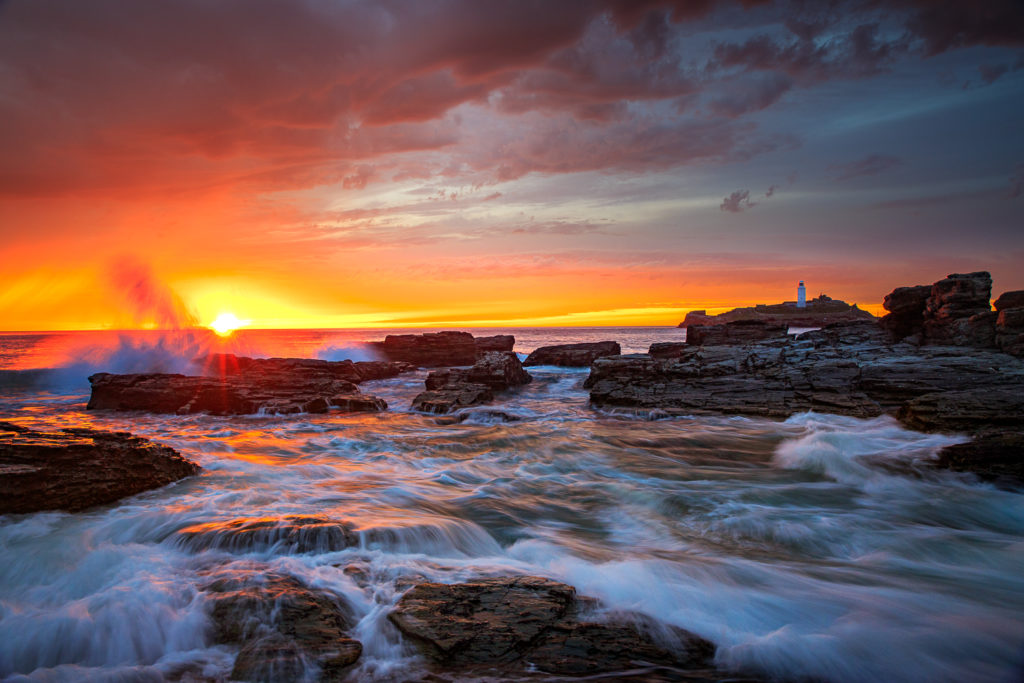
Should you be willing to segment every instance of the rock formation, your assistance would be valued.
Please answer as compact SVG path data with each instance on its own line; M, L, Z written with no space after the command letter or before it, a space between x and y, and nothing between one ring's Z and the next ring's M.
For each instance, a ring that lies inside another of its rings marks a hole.
M580 676L629 671L634 677L654 674L660 666L672 671L695 670L683 680L719 680L709 675L715 647L712 643L682 629L662 627L662 638L655 640L652 621L641 615L629 613L610 614L602 618L587 615L596 601L578 598L574 587L544 578L525 576L481 579L454 585L423 583L406 592L388 618L439 670L466 673L478 672L501 676L537 671L550 675Z
M485 352L470 369L450 369L432 372L428 376L425 383L427 391L415 396L412 405L413 410L435 413L448 413L460 408L493 400L494 393L529 383L533 379L524 369L514 352Z
M153 373L120 375L107 373L98 373L89 377L92 393L87 408L92 409L135 410L181 414L204 412L220 415L249 414L260 412L286 414L303 412L322 413L332 408L347 412L374 412L386 409L386 402L376 397L360 393L355 383L394 376L415 369L411 364L399 362L376 362L328 361L309 359L254 359L225 354L216 354L203 359L202 366L207 376Z
M885 297L883 307L890 313L880 320L880 324L888 331L891 339L915 344L996 348L1017 356L1024 355L1024 292L1006 292L996 300L995 312L990 306L992 280L988 272L981 271L965 274L951 274L930 286L900 287Z
M173 537L176 545L195 552L213 549L241 553L264 552L272 550L276 553L299 554L336 552L359 544L359 539L351 524L322 517L305 515L291 515L277 518L245 518L196 524L177 531Z
M170 448L124 432L112 432L80 428L49 432L38 432L7 422L0 422L0 514L18 514L49 510L79 511L94 506L108 504L128 496L159 487L198 473L201 468Z
M514 345L514 337L509 335L475 338L470 333L455 331L445 331L436 333L393 335L386 335L384 342L368 342L369 347L389 360L407 362L420 367L445 367L473 365L483 353L497 351L511 352Z
M596 358L621 355L621 349L618 343L614 341L604 341L600 342L568 344L539 347L530 354L523 363L524 366L548 365L570 367L588 367Z
M296 578L254 568L248 571L233 568L213 577L204 587L212 603L213 641L218 644L241 646L230 677L234 680L264 683L306 680L311 663L319 675L316 680L328 682L345 680L349 667L361 657L362 644L348 636L356 621L352 609L339 597L307 587Z

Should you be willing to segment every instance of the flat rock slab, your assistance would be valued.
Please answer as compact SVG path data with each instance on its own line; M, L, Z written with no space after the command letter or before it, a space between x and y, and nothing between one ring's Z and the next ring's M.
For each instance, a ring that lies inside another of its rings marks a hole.
M80 428L49 432L34 431L8 422L0 422L0 514L28 513L46 510L80 511L98 505L104 505L141 492L161 487L199 472L201 468L170 448L124 432L112 432Z
M733 414L782 418L806 410L868 418L886 413L898 415L909 427L928 430L977 431L989 428L1018 428L1024 419L1024 360L996 351L964 347L918 346L888 343L886 332L873 322L841 323L804 334L795 339L769 340L737 346L674 347L659 356L637 354L596 360L586 383L593 406L660 410L673 414Z
M296 578L254 568L246 570L224 570L215 575L204 587L212 603L213 642L241 646L230 680L272 683L305 680L311 673L310 664L319 669L319 681L340 681L346 679L348 668L361 657L362 644L348 635L357 621L350 606L338 597L306 586Z
M456 331L443 331L434 333L395 335L386 335L384 342L367 342L370 348L390 361L408 362L421 367L449 367L473 365L483 354L496 351L511 352L516 338L511 335L501 335L475 338L471 333Z
M567 367L588 367L598 358L612 356L617 356L621 354L620 345L614 341L603 341L601 342L568 344L539 347L532 352L522 364L526 366L549 365Z
M707 669L715 651L714 644L681 629L663 628L664 638L657 640L650 634L651 620L637 614L618 614L609 619L585 619L584 612L594 601L577 598L574 587L541 577L524 576L481 579L454 585L423 583L414 587L403 596L388 619L442 670L499 670L507 673L539 670L550 674L577 675L630 671L644 668Z

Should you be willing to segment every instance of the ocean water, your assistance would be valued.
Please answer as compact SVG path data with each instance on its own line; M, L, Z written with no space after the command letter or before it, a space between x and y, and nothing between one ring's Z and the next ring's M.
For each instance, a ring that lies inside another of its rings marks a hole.
M275 571L342 596L355 608L364 651L351 680L417 680L425 667L385 617L410 581L457 582L484 575L537 574L566 582L612 609L635 610L715 641L719 666L767 677L837 681L1020 681L1024 675L1024 495L926 466L940 448L963 437L912 433L888 418L865 420L809 413L778 421L732 417L654 418L593 410L583 386L587 369L529 368L535 381L487 406L464 409L458 422L409 411L427 371L362 385L389 403L387 413L228 417L86 412L88 372L187 369L189 359L206 350L235 350L262 356L361 357L360 340L383 338L384 331L245 331L226 342L201 335L83 333L0 335L0 416L39 430L75 426L127 430L173 447L205 468L200 476L77 515L56 512L0 517L0 681L129 681L228 676L236 651L210 642L210 597L202 588L211 572ZM341 551L296 553L278 543L233 551L189 548L175 533L188 526L297 514L322 516L353 524L361 544ZM651 342L682 339L682 331L671 328L514 329L519 353L543 344L615 339L628 351L644 351Z

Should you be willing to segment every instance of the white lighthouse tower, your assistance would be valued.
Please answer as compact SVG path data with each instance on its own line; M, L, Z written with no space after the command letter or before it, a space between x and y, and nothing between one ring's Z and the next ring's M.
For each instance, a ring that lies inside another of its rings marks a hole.
M800 280L797 291L797 308L806 308L806 292L804 284L804 281Z

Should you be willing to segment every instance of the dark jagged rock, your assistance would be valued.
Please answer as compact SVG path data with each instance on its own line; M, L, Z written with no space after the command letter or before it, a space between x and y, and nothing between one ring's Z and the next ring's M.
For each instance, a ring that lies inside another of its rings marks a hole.
M1020 486L1024 484L1024 432L1005 432L981 434L969 442L946 447L939 453L936 466L961 471L970 471L987 480L1004 481Z
M161 487L199 472L199 467L170 448L124 432L111 432L88 429L65 429L58 432L39 432L6 422L0 422L0 514L17 514L48 510L80 511L90 507L107 504L144 491Z
M206 376L191 376L176 374L136 374L122 375L99 373L89 377L92 393L87 408L92 409L135 410L181 414L204 412L220 415L250 414L260 412L283 414L300 413L323 413L333 408L346 412L377 412L387 409L386 402L376 397L359 393L356 382L387 378L415 369L412 364L401 362L378 362L327 361L311 359L254 359L225 354L214 354L203 359L202 366Z
M989 273L983 271L966 274L952 274L933 284L924 312L923 330L925 342L929 344L984 347L993 347L996 315L991 312L990 304L992 279Z
M995 311L1000 312L1007 309L1024 308L1024 290L1018 290L1005 292L993 302L993 307Z
M849 304L822 294L816 298L806 302L806 306L802 308L798 307L796 301L770 305L760 304L756 306L739 308L717 315L707 315L705 310L690 311L678 326L688 328L698 325L705 326L757 320L795 327L818 327L835 323L862 320L874 321L875 317L870 313L861 309L855 304Z
M833 325L780 342L773 340L742 346L706 346L661 359L646 354L597 359L586 382L594 406L661 410L675 414L739 414L782 418L808 410L865 417L901 412L908 425L931 429L975 430L1015 425L1024 413L1018 396L1024 396L1024 361L999 352L959 347L891 345L873 323L853 322Z
M787 325L759 320L741 320L720 325L707 326L695 325L687 328L687 344L699 346L744 344L771 339L783 339L787 337L788 329Z
M995 327L995 345L1004 352L1017 356L1024 356L1024 307L1004 308L999 311Z
M321 553L334 552L358 545L359 539L351 524L314 516L295 515L276 518L246 518L193 525L180 530L173 536L176 544L194 551L201 551L213 549L242 553L271 550L280 553Z
M898 287L884 297L883 308L889 312L886 316L882 317L879 322L882 327L888 331L893 341L898 341L914 335L919 335L923 334L924 314L928 298L931 294L931 285L926 285L906 287Z
M448 369L430 373L425 381L426 391L414 398L412 406L414 410L435 413L448 413L460 408L493 400L494 393L529 383L533 379L524 369L514 352L485 352L472 367L467 369Z
M707 671L715 650L712 643L681 629L663 627L664 637L661 642L651 636L652 622L638 614L613 614L599 620L585 615L595 601L577 598L574 587L543 578L526 576L490 578L452 585L422 582L404 595L388 618L439 668L458 671L489 670L510 674L532 670L559 675L578 675L651 670L657 667Z
M294 577L256 570L244 571L235 569L218 575L204 587L212 600L213 641L217 643L242 646L231 674L231 680L274 683L278 681L301 680L310 674L306 666L311 663L318 668L320 681L341 681L347 676L349 667L361 656L362 644L347 635L356 622L352 609L339 598L307 587Z
M568 344L539 347L531 353L522 364L526 366L547 365L569 367L588 367L596 358L621 355L620 345L614 341L603 341L601 342Z

